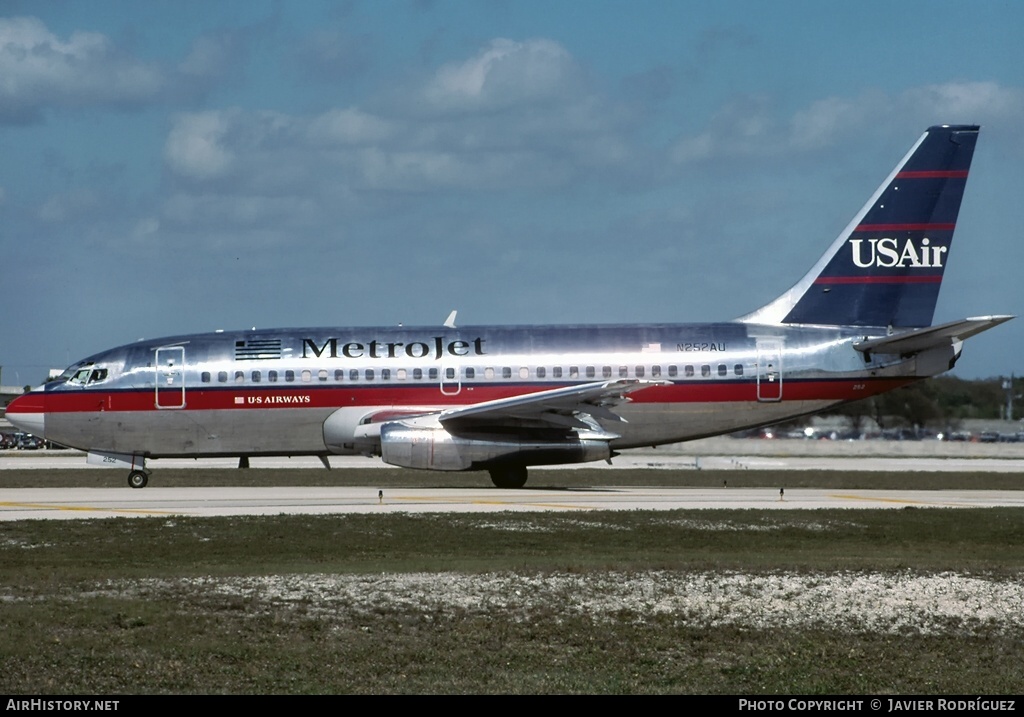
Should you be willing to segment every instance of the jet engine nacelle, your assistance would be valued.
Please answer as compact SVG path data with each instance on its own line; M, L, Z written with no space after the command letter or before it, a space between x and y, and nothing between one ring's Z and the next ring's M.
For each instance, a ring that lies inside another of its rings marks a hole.
M535 440L528 437L493 434L475 434L471 437L451 434L443 427L419 427L393 422L382 425L380 433L381 454L385 463L402 467L443 471L459 471L483 468L494 464L513 463L525 466L574 463L608 459L613 455L607 441L570 435L558 440Z

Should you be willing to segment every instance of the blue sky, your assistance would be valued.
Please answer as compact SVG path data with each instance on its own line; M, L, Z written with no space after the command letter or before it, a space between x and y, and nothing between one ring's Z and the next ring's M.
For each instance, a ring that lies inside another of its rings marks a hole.
M34 383L80 357L143 337L256 326L439 324L456 307L460 324L726 320L750 312L788 288L810 267L926 127L942 123L979 123L982 131L935 320L1021 311L1024 201L1024 6L1017 2L635 2L501 0L392 2L7 2L0 5L0 251L5 308L0 314L0 363L4 385ZM1024 372L1024 323L1013 321L969 342L955 374L971 378Z

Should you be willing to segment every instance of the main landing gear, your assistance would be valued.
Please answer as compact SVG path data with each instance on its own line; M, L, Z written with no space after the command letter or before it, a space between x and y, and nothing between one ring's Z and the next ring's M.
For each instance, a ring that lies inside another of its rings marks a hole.
M523 487L527 481L528 473L526 466L514 465L507 465L492 468L488 471L493 484L498 488L509 489L518 489Z
M134 489L140 489L145 487L148 483L149 472L142 470L132 470L128 476L128 485Z

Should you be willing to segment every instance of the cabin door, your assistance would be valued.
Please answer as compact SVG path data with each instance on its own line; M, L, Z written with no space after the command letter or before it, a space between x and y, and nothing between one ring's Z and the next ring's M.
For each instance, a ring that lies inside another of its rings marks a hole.
M179 409L185 407L185 399L184 346L161 347L156 350L155 366L156 374L155 380L156 408L161 409Z
M780 401L782 397L783 387L782 361L782 340L759 341L757 343L757 401L767 402Z
M440 377L440 390L442 394L451 396L461 393L461 367L448 365L441 368Z

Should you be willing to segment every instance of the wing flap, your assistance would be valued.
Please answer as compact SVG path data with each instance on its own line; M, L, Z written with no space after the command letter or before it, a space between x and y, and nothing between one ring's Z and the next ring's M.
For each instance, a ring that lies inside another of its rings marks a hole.
M601 429L595 422L601 420L620 422L625 420L614 411L614 407L630 400L628 394L658 385L667 385L669 381L629 380L618 380L588 383L484 402L442 411L438 416L439 422L447 427L464 427L468 425L501 424L516 421L538 421L557 426L590 430Z

